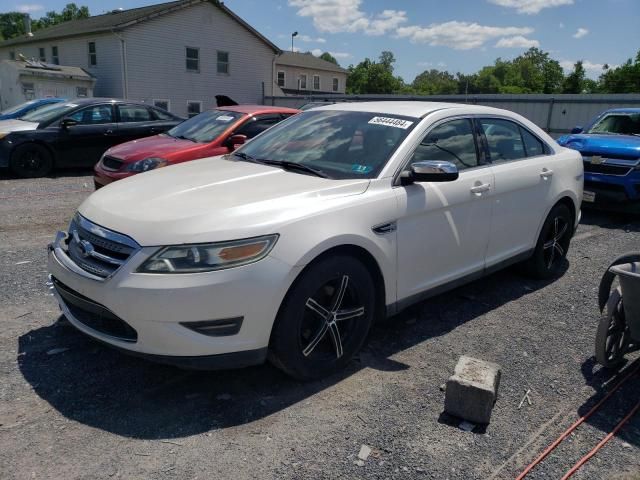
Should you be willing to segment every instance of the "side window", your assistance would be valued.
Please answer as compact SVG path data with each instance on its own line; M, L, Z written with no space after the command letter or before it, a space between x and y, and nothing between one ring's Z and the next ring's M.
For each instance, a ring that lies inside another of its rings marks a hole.
M521 127L520 129L526 152L526 155L529 157L547 154L544 145L541 140L536 137L527 130Z
M139 122L147 122L153 120L150 111L146 107L138 105L119 105L120 118L120 122L124 123Z
M481 126L486 138L492 163L515 160L527 157L520 131L520 127L516 124L507 120L487 118L479 120Z
M93 124L101 124L112 123L114 122L113 115L113 111L111 105L97 105L88 107L75 112L67 117L77 121L80 124L90 125Z
M259 116L254 120L250 120L238 129L235 133L245 135L249 138L252 138L261 133L272 126L281 121L281 117L278 115L272 115L268 116Z
M471 121L468 119L456 119L444 123L437 126L430 131L421 142L414 152L413 156L410 163L438 160L448 161L455 164L459 170L462 170L478 166L478 159L475 141L473 133Z
M160 109L151 109L156 119L161 120L174 120L174 117L167 112Z

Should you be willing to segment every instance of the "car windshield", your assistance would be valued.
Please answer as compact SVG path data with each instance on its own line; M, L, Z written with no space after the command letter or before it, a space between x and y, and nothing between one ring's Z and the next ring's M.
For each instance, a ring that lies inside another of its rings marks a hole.
M34 104L36 103L36 100L33 100L8 108L4 110L0 111L0 115L10 115L15 113L18 112L24 108Z
M78 104L70 103L56 103L54 104L48 105L30 112L20 117L20 120L38 123L47 122L64 115L78 107Z
M417 118L378 113L326 110L322 111L310 110L294 116L271 128L252 140L237 151L243 158L258 161L300 164L320 172L330 178L340 179L363 178L373 178L379 173L393 153L419 121Z
M211 142L217 138L231 125L243 116L243 113L221 110L210 110L199 114L179 124L166 133L172 137L185 139L200 143L207 143Z
M587 133L613 134L628 135L640 135L640 113L617 113L606 115L594 124Z

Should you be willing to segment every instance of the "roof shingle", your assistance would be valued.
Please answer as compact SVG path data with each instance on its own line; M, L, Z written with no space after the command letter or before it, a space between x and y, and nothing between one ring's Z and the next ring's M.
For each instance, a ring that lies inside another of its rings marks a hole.
M276 64L281 65L329 71L343 73L348 73L347 70L331 62L329 62L317 57L310 53L304 53L282 52L276 60Z

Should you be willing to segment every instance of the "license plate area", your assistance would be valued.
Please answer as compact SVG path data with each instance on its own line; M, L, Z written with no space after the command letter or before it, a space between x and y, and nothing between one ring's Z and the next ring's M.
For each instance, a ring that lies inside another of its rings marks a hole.
M583 193L583 201L586 202L591 203L595 202L596 194L596 193L592 191L584 190Z

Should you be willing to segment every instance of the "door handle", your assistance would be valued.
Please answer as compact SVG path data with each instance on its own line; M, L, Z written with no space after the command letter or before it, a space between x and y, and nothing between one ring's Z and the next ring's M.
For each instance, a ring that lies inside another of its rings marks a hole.
M483 194L482 193L490 190L491 185L487 183L488 184L484 184L476 185L470 188L470 192L477 195Z
M553 176L553 170L550 170L546 168L543 168L542 172L540 173L540 177L546 180L547 179Z
M113 130L109 129L105 131L104 135L109 135L113 134Z

